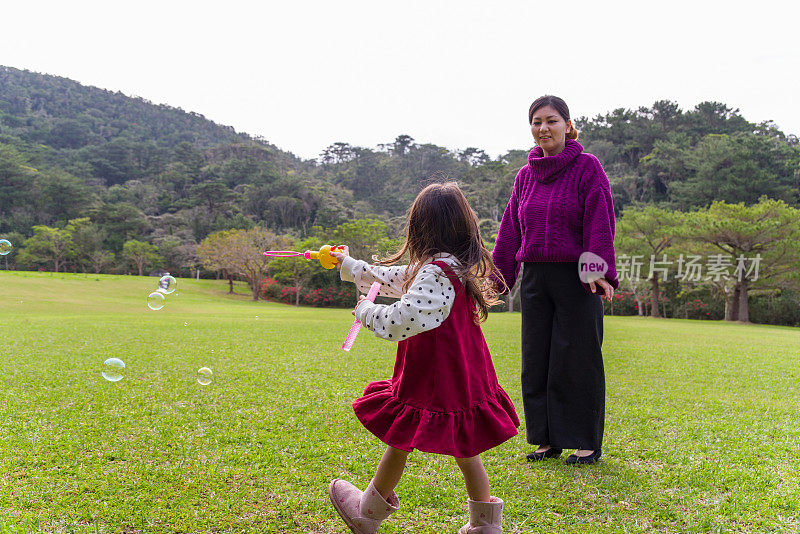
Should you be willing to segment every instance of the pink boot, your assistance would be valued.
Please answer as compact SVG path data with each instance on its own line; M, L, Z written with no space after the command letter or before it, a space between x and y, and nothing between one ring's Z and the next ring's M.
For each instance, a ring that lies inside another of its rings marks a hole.
M371 481L366 490L362 492L349 482L336 478L329 486L328 493L333 506L354 534L376 534L381 522L399 508L399 500L394 491L387 502L374 487Z
M490 497L490 502L474 501L468 498L469 514L469 522L459 530L459 534L502 534L502 513L503 501L495 497Z

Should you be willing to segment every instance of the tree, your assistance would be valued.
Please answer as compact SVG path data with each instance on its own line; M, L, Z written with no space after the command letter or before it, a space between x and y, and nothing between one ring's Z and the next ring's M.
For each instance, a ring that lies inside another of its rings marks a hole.
M605 166L623 162L631 170L635 170L641 156L650 152L656 139L662 138L669 133L683 133L690 136L693 143L708 134L730 134L752 132L753 126L734 110L720 103L714 102L701 102L693 110L684 113L676 103L666 100L657 101L650 107L639 107L636 111L620 108L591 119L583 117L576 119L576 126L580 130L582 142L594 152L594 145L601 141L611 142L613 150L604 152L607 157L603 162Z
M465 170L460 184L471 206L480 218L488 218L499 224L499 219L510 195L511 188L506 176L509 172L509 165L498 161L488 161L478 164L470 164ZM519 168L517 167L511 171L515 174L509 178L512 185L514 177Z
M125 241L142 236L150 227L148 221L140 210L128 203L121 203L117 204L102 204L89 212L90 218L103 230L107 233L106 243L108 248L115 253L121 251Z
M325 149L321 155L321 161L327 165L332 163L337 164L349 162L356 156L352 146L347 143L341 142L337 142Z
M404 134L397 136L394 142L391 146L391 150L394 155L401 157L405 155L412 146L414 146L414 140L411 136Z
M347 221L339 225L327 234L333 245L343 244L348 246L352 256L367 261L371 259L375 253L387 253L390 245L387 233L387 226L385 222L375 219L364 218Z
M87 144L90 133L90 127L84 122L72 119L65 119L57 122L49 132L48 141L50 145L59 148L68 148L77 149Z
M152 183L146 183L141 180L129 180L123 184L119 184L109 187L106 197L106 202L117 203L126 202L132 204L147 214L153 215L159 212L159 196L163 191Z
M230 210L232 206L232 202L238 196L233 192L222 182L218 182L206 181L191 187L189 192L196 205L201 205L206 208L209 218L213 219L216 215Z
M18 261L27 265L52 263L54 272L60 271L71 252L72 242L70 234L67 230L40 225L33 227L34 235L24 241L23 249L20 253Z
M226 232L218 232L203 240L198 248L198 255L203 263L209 268L231 269L229 272L243 276L251 285L253 300L259 300L261 284L268 271L269 263L274 259L263 255L264 251L286 247L289 242L285 237L280 237L264 227L256 227L246 230L233 230Z
M72 242L72 257L79 268L85 273L88 267L94 268L95 272L99 272L105 264L110 263L111 256L108 252L103 250L103 245L107 236L106 232L92 223L90 218L84 216L83 218L73 219L69 221L65 229L70 235Z
M165 267L171 272L177 272L184 267L193 268L197 265L197 244L191 241L185 241L174 235L170 235L161 238L155 241L158 248L159 253L163 258L165 262Z
M200 170L204 163L204 159L202 153L194 147L191 143L185 142L181 142L175 147L174 154L175 159L186 173L193 178L195 178L200 175Z
M33 182L36 189L36 207L40 220L49 224L57 223L64 224L70 219L78 217L85 213L95 201L94 195L83 179L72 176L59 169L40 171Z
M796 202L796 180L792 163L796 156L794 150L785 143L776 143L768 137L749 134L739 134L734 136L724 135L707 135L685 157L685 164L690 172L686 180L669 183L670 198L682 206L705 207L715 201L752 204L764 195L790 202Z
M682 214L648 205L642 209L626 208L617 224L615 244L617 254L623 253L631 257L640 256L649 263L648 276L651 287L651 317L661 317L659 306L660 299L659 274L666 278L668 274L669 264L665 262L664 253L674 242L676 236L680 235L680 225Z
M684 115L686 122L685 126L686 130L693 134L694 138L698 139L710 133L731 135L737 133L749 132L753 131L753 125L744 119L739 113L739 109L732 109L723 103L711 101L705 101L696 105L694 109Z
M682 112L678 104L668 100L661 100L655 102L652 107L652 115L653 119L661 128L662 132L668 132L674 130L679 123Z
M101 249L96 249L87 255L87 262L95 272L93 273L99 274L104 268L104 267L113 263L115 259L115 255L109 251Z
M393 244L387 237L387 225L381 220L364 218L348 221L339 225L327 235L331 241L330 245L348 245L351 256L364 261L370 261L374 254L381 252L388 253L388 248ZM358 295L357 287L354 294Z
M82 158L90 164L93 176L103 181L106 185L121 184L128 180L142 177L144 173L137 166L135 159L135 143L127 137L116 137L107 143L96 145L90 145L80 150Z
M31 167L23 154L13 147L0 143L0 230L4 231L13 230L26 232L29 228L20 228L13 224L13 211L28 208L30 211L35 200L35 189L32 187L37 171Z
M486 154L484 150L473 147L469 147L457 153L459 160L473 166L478 166L487 163L491 158Z
M137 267L139 276L142 276L145 267L150 266L162 260L161 256L158 253L157 247L149 243L136 240L129 240L123 244L122 254L125 259Z
M232 254L236 271L247 279L250 284L254 300L259 300L261 283L268 271L268 267L272 258L262 255L264 251L288 246L288 240L275 234L266 228L256 227L248 230L241 230L236 233Z
M800 209L792 208L782 201L762 197L757 204L747 207L744 203L732 204L716 201L708 208L688 215L685 233L687 237L715 247L730 257L730 268L734 268L734 301L731 307L737 311L736 316L731 315L730 320L749 321L748 297L751 291L764 291L782 287L791 288L800 288Z
M233 254L235 238L233 236L242 230L226 230L215 232L206 237L198 246L196 253L201 263L205 268L222 273L223 277L227 279L229 283L229 294L233 294L233 286L234 276L237 271L236 265Z
M637 201L664 201L669 199L670 185L684 181L691 172L688 167L687 157L691 150L690 139L688 135L682 133L668 132L665 139L657 139L650 153L643 157L640 162L640 178L641 190L636 195L635 199L631 194L631 200Z
M268 213L267 220L272 224L276 226L289 226L293 222L297 220L298 216L302 209L302 202L298 199L292 196L286 196L283 195L270 198L267 202L267 207Z

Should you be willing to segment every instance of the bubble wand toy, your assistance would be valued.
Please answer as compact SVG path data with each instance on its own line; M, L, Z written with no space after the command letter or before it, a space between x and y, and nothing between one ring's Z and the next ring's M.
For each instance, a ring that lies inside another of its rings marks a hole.
M333 269L338 262L337 259L328 253L332 251L344 251L344 246L338 246L324 245L317 251L306 250L305 252L286 251L274 250L263 252L263 255L273 257L303 257L307 260L317 259L323 268L328 269Z
M363 324L357 319L355 319L342 345L342 350L349 352L352 347L357 336ZM381 286L381 282L374 282L366 296L366 299L373 303L378 294Z
M330 251L343 251L345 246L337 246L323 245L318 252L309 250L303 252L274 250L263 252L263 255L273 257L303 257L307 260L318 259L323 268L331 269L338 263L337 259L329 254ZM342 350L346 351L350 351L361 328L362 324L357 318L353 323L342 345ZM380 282L374 282L366 296L369 301L373 303L377 296L381 286Z

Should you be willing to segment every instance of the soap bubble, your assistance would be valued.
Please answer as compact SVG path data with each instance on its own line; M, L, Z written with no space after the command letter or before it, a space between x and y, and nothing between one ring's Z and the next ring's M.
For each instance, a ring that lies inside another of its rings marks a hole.
M159 290L163 290L164 294L170 294L175 291L177 282L175 278L168 274L160 278L158 285L159 285Z
M198 374L197 381L200 385L204 385L205 386L211 384L213 374L210 368L203 367L198 370Z
M155 291L148 295L147 302L147 306L152 310L157 311L163 308L165 304L165 298L163 293Z
M10 241L6 239L0 239L0 256L3 256L9 254L12 250L13 247Z
M124 362L117 358L109 358L104 361L102 375L107 381L116 382L122 379L125 366Z

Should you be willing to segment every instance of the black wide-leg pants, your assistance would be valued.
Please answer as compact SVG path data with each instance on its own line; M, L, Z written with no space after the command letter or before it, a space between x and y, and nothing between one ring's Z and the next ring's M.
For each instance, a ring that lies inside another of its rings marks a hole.
M603 332L603 304L599 295L589 293L580 282L577 263L557 263L536 262L524 264L521 286L522 340L522 360L521 371L523 402L528 443L536 445L550 445L556 448L596 450L601 448L605 413L605 379L601 348Z

